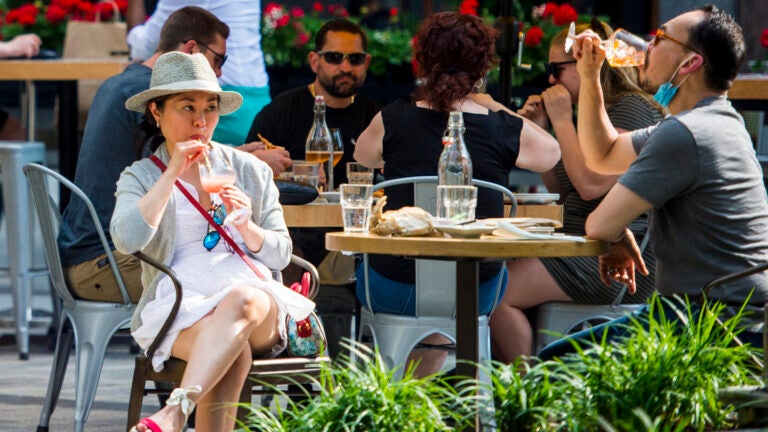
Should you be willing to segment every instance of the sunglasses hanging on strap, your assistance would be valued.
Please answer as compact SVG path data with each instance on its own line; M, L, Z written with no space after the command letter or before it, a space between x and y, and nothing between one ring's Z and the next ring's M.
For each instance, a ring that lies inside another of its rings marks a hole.
M289 355L295 357L316 357L325 353L327 346L327 339L321 321L313 311L305 319L298 321L289 315L286 316L286 326L288 337L288 343L286 349ZM216 223L214 219L178 180L174 184L216 230L221 236L262 281L267 280L257 267L234 241L226 230L220 225ZM300 283L293 284L290 288L302 295L307 296L310 284L309 273L305 272ZM164 172L167 166L154 154L148 157Z
M224 228L220 224L216 223L214 219L178 180L176 180L175 185L194 206L206 219L210 226L214 227L220 235L255 273L261 280L267 280L255 264L249 259L243 251L234 241ZM149 158L164 172L167 167L156 155L150 155Z

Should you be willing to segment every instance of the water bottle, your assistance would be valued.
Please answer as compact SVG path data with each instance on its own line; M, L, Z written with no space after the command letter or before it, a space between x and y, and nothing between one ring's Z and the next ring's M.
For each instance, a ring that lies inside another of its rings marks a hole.
M472 187L472 162L463 138L464 127L462 111L452 111L449 116L448 127L442 139L444 147L439 160L438 169L437 214L438 219L444 222L466 222L474 219L474 212L476 204L476 189Z

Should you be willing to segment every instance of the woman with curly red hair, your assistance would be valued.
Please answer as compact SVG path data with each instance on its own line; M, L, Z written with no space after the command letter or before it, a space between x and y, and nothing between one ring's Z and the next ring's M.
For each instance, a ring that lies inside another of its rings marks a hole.
M368 167L385 168L386 179L436 174L439 157L443 148L441 141L451 111L463 111L465 127L464 139L473 162L473 177L507 186L510 169L517 167L541 172L551 169L560 157L558 144L546 131L483 94L474 94L474 90L495 63L495 42L498 32L475 16L446 12L432 15L423 22L417 34L414 51L422 84L415 94L415 103L397 101L385 107L373 120L357 141L354 158ZM415 314L414 295L414 261L398 257L372 254L370 258L369 281L372 306L376 312L410 315ZM506 286L506 269L501 261L483 263L480 273L480 313L489 314ZM480 189L476 217L503 217L503 200L500 193ZM438 371L446 352L435 350L421 353L416 373L421 376ZM412 189L406 186L386 189L387 207L393 209L413 205ZM359 267L357 293L360 300L365 299L362 271ZM443 336L432 335L423 342L430 344L445 343Z

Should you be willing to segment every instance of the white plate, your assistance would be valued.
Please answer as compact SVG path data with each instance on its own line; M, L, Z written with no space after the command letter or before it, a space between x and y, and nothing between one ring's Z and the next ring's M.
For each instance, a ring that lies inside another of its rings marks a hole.
M319 192L319 197L324 198L327 202L332 203L338 203L340 200L340 192Z
M479 237L483 234L489 234L495 230L497 226L487 224L480 222L471 223L460 225L443 225L435 224L434 226L437 230L450 235L451 237L460 238L475 238Z
M560 199L560 195L552 193L516 193L515 195L516 199L519 204L549 204L555 202Z

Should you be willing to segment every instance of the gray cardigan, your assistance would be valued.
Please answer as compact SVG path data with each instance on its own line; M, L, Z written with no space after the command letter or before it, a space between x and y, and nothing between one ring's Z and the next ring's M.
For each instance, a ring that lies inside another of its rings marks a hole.
M170 266L175 249L176 217L176 202L172 195L157 227L150 226L145 220L138 207L138 202L156 182L162 172L150 159L145 158L134 163L123 171L117 183L116 204L110 225L110 232L117 250L127 254L142 251ZM249 154L218 143L212 143L215 151L228 160L236 172L237 179L236 183L252 200L252 221L264 229L264 243L259 253L247 252L271 269L279 270L289 265L292 247L279 199L279 192L273 180L273 173L266 163ZM142 282L144 289L130 325L134 331L141 325L140 314L146 304L154 299L157 285L163 274L153 267L142 262ZM162 143L154 154L167 165L170 157Z

